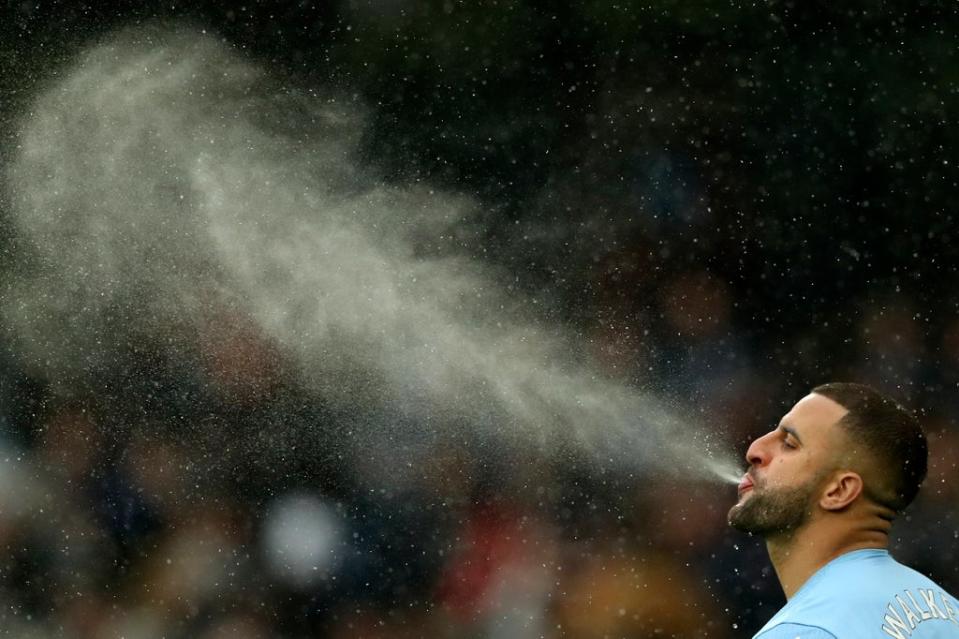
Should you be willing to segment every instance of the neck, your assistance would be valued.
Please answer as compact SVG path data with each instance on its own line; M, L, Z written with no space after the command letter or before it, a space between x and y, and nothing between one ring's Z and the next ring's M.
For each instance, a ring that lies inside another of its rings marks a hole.
M799 589L820 569L835 558L852 551L864 549L884 549L888 547L888 526L872 526L842 530L828 530L833 527L828 521L811 522L796 530L767 537L766 542L768 552L787 600L792 598Z

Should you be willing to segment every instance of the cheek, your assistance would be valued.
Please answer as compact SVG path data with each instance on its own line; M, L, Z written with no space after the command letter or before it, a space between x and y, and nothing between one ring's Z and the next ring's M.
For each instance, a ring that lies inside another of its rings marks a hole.
M803 480L809 479L817 474L823 465L820 460L810 455L801 452L791 459L784 460L788 467L791 474L798 479Z
M767 474L768 484L774 486L790 486L800 482L806 477L811 476L812 470L812 466L810 460L804 456L793 455L795 456L780 456L773 460L768 469Z

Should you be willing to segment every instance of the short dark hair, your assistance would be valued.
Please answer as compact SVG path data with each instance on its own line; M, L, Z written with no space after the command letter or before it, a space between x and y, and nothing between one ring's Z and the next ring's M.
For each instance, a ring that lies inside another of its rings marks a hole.
M866 488L867 492L875 501L898 512L908 506L916 496L927 471L928 447L925 434L917 418L893 399L864 384L836 382L819 385L810 392L827 397L846 408L848 412L839 422L853 438L862 442L879 466L883 479L880 486Z

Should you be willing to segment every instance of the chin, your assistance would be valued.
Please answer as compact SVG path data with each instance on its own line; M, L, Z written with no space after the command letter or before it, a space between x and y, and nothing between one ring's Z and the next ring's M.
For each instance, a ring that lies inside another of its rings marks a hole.
M741 502L736 504L731 507L727 514L727 523L734 528L737 528L736 521L737 516L741 508Z

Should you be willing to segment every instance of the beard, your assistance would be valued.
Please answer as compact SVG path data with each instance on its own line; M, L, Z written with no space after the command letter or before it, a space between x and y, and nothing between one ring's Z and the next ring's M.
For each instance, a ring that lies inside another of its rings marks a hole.
M757 486L752 489L752 494L732 507L728 514L728 523L734 528L743 532L765 537L794 531L804 524L811 514L811 501L817 487L817 481L813 480L797 487L768 489Z

